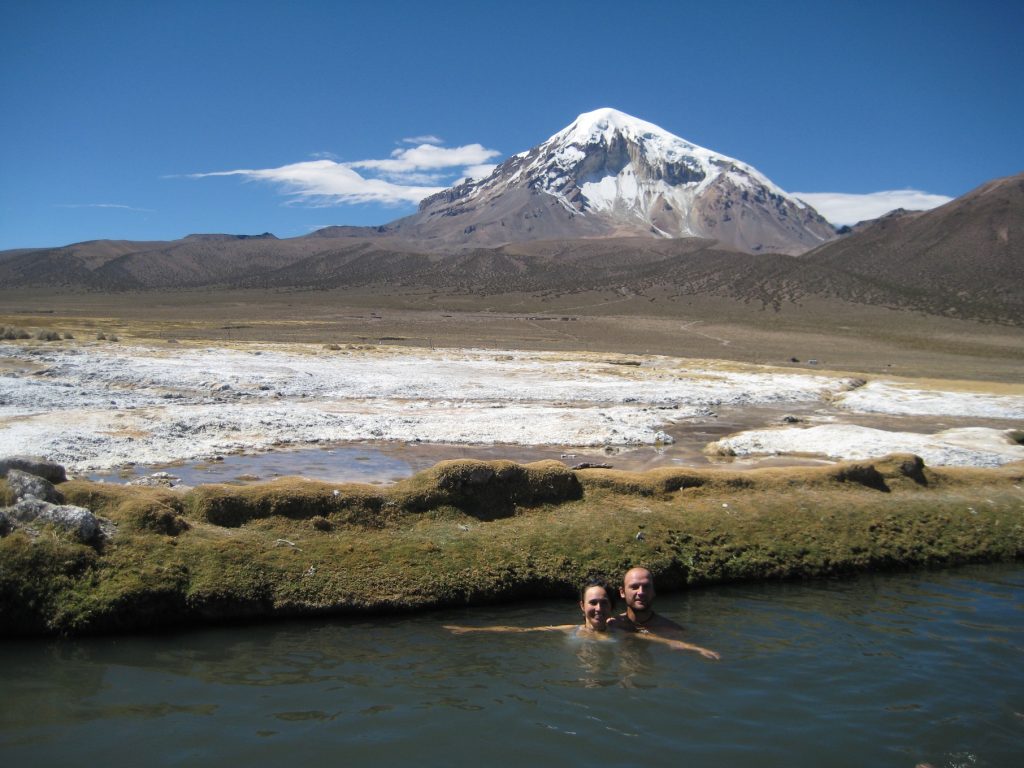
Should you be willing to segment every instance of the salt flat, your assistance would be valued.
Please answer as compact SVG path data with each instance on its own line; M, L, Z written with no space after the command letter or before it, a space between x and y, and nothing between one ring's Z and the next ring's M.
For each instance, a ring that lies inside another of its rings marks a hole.
M66 341L59 344L0 344L0 444L3 453L41 454L63 463L75 472L208 459L212 456L358 440L523 446L612 447L670 444L674 426L713 419L717 409L771 406L800 409L801 423L742 431L717 442L718 451L739 456L818 455L832 459L861 458L897 451L917 452L930 464L991 466L1024 459L1024 447L1012 440L1011 427L1024 424L1024 392L989 392L916 386L911 382L779 371L757 366L650 355L628 356L591 353L429 349L354 345L337 349L295 344L244 344L213 346L158 343L125 345ZM957 427L926 433L856 424L874 414L956 418Z

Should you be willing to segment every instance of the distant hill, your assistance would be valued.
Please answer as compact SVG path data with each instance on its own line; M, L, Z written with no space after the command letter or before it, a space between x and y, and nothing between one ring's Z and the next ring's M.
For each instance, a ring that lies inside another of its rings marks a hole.
M161 288L188 288L237 284L265 272L272 272L336 246L330 239L302 238L279 240L272 235L249 236L204 234L187 236L178 241L90 241L56 248L28 249L0 252L0 285L12 287L31 286L104 291Z
M828 285L813 280L806 285L808 292L824 292L865 303L893 303L937 314L990 319L1020 323L1024 320L1024 173L991 181L937 209L924 212L896 212L857 226L849 235L804 254L801 259L828 274Z
M803 255L742 252L711 239L637 237L531 240L494 247L466 247L432 250L378 228L341 227L290 240L261 236L195 235L171 242L94 241L61 247L0 252L0 288L36 287L62 291L105 291L202 288L305 289L363 288L385 294L399 287L439 294L568 293L602 290L674 301L697 295L718 296L774 308L792 307L812 296L911 310L930 314L1024 325L1024 175L993 181L940 208L924 213L899 212L859 225L842 238Z

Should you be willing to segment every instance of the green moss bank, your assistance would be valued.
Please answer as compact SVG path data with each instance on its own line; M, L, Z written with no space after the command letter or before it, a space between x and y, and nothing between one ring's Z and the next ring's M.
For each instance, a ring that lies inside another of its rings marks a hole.
M1024 464L995 469L929 469L915 456L900 455L872 461L822 467L737 471L661 470L638 474L596 469L573 471L554 461L520 466L509 462L447 461L393 486L341 485L286 479L248 487L204 486L185 492L70 481L59 486L69 503L85 506L116 524L116 533L96 545L80 544L55 529L32 536L20 529L0 539L0 634L88 633L144 629L246 618L409 610L533 597L571 596L579 580L596 573L617 579L630 565L650 566L662 591L733 580L823 577L874 570L1020 558L1024 552Z

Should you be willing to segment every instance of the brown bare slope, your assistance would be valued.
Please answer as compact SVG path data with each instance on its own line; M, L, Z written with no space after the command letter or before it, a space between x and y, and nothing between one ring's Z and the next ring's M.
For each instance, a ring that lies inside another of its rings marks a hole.
M895 304L936 314L997 320L1019 324L1024 318L1024 174L994 180L943 206L927 212L890 214L866 225L841 240L823 245L800 258L823 269L828 280L808 280L803 288L811 293L824 293L865 303Z
M624 295L648 296L654 292L669 296L714 295L776 306L801 294L800 276L807 266L784 254L750 254L730 250L713 241L696 238L657 240L642 238L620 238L616 239L531 241L492 248L478 248L446 254L426 254L395 250L395 241L341 241L333 248L274 271L265 271L241 282L246 287L272 288L311 287L328 289L376 286L383 292L395 287L452 294L567 293L612 290Z
M396 288L438 296L455 297L460 306L465 295L533 294L541 295L612 291L623 297L640 297L663 303L701 297L719 297L776 309L820 299L1016 325L1024 324L1024 175L992 182L930 213L896 213L858 227L851 235L799 257L776 253L751 254L733 250L716 241L697 238L657 239L641 237L628 238L531 240L497 247L431 252L417 243L386 234L381 228L333 228L314 236L279 240L271 236L200 235L169 242L95 241L57 248L0 252L0 287L106 291L224 288L297 289L358 289L389 296Z
M156 248L167 244L157 241L96 240L83 242L55 248L20 249L0 252L0 283L9 287L42 286L87 287L92 283L91 275L107 263L130 253Z
M666 240L635 238L536 241L445 253L418 253L410 243L387 237L365 239L345 236L283 240L206 237L154 243L94 242L60 248L0 253L0 284L7 288L39 288L54 292L254 288L279 290L302 289L358 289L387 295L396 289L454 297L513 294L558 295L613 291L618 296L677 301L695 297L717 297L777 309L816 297L951 316L1020 324L1019 286L1000 284L1001 273L982 276L990 282L991 290L950 295L951 278L915 282L908 275L884 275L865 267L859 272L840 259L803 259L782 254L750 254L727 249L716 241L693 238ZM865 230L887 232L889 219Z
M257 275L282 269L322 252L338 248L337 241L327 238L299 238L280 240L268 234L258 236L212 235L191 235L176 241L90 241L56 248L22 249L0 253L0 284L9 287L39 287L109 291L133 289L190 288L239 284L252 279ZM346 248L361 248L364 241L357 239L342 240Z

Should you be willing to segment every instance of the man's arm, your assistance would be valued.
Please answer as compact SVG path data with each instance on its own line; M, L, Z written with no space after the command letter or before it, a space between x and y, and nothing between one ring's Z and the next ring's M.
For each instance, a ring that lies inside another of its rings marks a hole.
M694 651L706 658L712 660L719 660L721 655L716 652L691 643L680 640L656 635L649 632L637 632L636 636L644 639L662 643L676 650Z
M717 652L688 642L682 639L684 631L683 627L674 621L663 616L656 615L653 621L648 624L646 628L638 628L637 636L665 644L676 650L694 651L709 659L719 660L720 656Z

